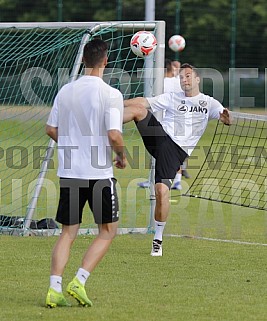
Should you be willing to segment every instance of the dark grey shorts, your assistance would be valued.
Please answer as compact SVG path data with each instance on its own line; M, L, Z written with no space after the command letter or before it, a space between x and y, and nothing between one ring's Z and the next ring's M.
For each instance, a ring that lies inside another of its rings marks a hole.
M111 223L119 220L119 212L118 199L116 189L116 179L114 178L99 180L88 180L78 179L60 178L60 196L56 219L60 223L66 225L72 225L82 223L82 215L84 207L87 201L93 214L96 225L97 224Z
M147 150L156 160L155 165L155 183L163 183L170 188L173 180L177 172L180 168L184 161L189 155L178 145L174 142L164 130L159 122L152 113L148 111L146 118L136 123L136 125L142 137L145 146Z

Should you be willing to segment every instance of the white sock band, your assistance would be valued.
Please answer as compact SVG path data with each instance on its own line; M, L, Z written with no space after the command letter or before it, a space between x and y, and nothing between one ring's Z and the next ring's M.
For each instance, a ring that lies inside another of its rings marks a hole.
M55 275L51 275L50 278L50 287L54 289L54 290L58 292L62 292L62 277L60 276Z
M173 183L181 182L182 174L178 173L177 173L174 179Z
M80 269L78 270L76 276L80 282L81 284L85 285L86 282L90 274L91 273L86 270L82 268L78 268Z
M166 224L166 222L160 222L155 220L155 231L154 240L156 239L162 241L163 232Z

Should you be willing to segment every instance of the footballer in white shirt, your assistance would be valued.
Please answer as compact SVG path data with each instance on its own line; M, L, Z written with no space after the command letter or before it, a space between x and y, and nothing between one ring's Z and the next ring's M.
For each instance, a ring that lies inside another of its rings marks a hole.
M124 123L134 120L143 140L145 146L148 151L155 159L155 191L156 195L155 218L155 226L156 230L152 244L151 256L162 256L162 237L169 211L169 192L173 180L177 171L185 160L192 152L205 130L209 120L214 119L220 119L225 125L230 125L231 121L230 113L227 108L223 107L220 102L213 98L200 92L199 88L200 78L197 69L191 65L186 63L181 66L179 73L182 92L172 92L149 98L138 97L124 101ZM152 113L157 111L164 111L164 116L162 120L158 121Z
M46 127L46 132L58 144L58 175L60 179L60 196L56 219L62 226L62 231L55 245L52 255L50 285L46 299L46 307L70 306L62 292L62 276L70 254L70 249L78 233L85 204L88 203L94 217L95 222L99 228L99 233L89 246L85 253L80 266L75 277L67 286L67 292L76 299L82 306L91 306L92 302L88 298L84 286L89 276L106 253L117 231L119 215L118 199L116 191L116 180L113 175L112 160L112 151L116 154L115 167L122 169L126 167L126 160L122 135L123 105L123 98L120 92L106 84L103 80L103 74L107 61L107 45L102 39L93 39L85 45L83 53L83 61L85 65L85 75L61 88L56 97Z
M179 92L183 91L182 90L180 84L180 79L174 76L174 68L171 60L166 58L165 60L164 87L164 93ZM181 176L182 178L181 170L179 170L176 175L173 181L172 189L178 189L180 190L182 188L181 183ZM137 185L142 188L149 188L150 186L150 182L149 180L141 182L138 182ZM164 115L165 111L164 109L162 115Z

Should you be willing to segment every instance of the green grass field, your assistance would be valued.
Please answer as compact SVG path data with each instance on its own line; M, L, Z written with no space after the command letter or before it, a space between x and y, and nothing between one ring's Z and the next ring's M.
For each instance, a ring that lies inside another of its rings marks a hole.
M152 235L121 235L116 238L108 254L93 273L87 285L88 294L95 305L91 308L79 308L71 298L72 308L45 309L44 303L49 283L50 255L56 237L15 237L0 235L1 247L1 261L0 276L2 287L0 298L1 305L0 314L0 321L72 320L137 321L169 320L180 321L262 321L267 320L266 274L267 212L208 201L197 198L181 197L180 191L171 191L172 204L169 219L165 229L166 235L164 241L164 256L160 258L153 258L149 255L150 251ZM127 127L125 133L127 148L133 158L133 147L138 145L138 165L128 166L125 171L115 171L121 190L121 227L147 227L149 222L150 204L148 191L136 188L136 182L147 178L149 172L144 160L144 149L137 134ZM64 289L78 268L83 253L93 236L79 236L74 246L70 261L64 277ZM57 196L53 189L48 189L53 198L44 194L38 204L40 217L48 213L49 217L54 217L57 203ZM194 152L189 162L189 172L193 178L181 181L185 192L197 174L204 157L202 148ZM14 123L19 141L11 141L14 146L22 145L36 140L37 130L33 128L32 135L24 140L24 126ZM200 146L209 146L216 123L212 122L200 142ZM50 169L47 178L57 186L56 169ZM92 217L85 214L84 226L92 226ZM6 163L3 158L2 172L5 172ZM11 169L10 174L22 173ZM38 127L38 131L43 131L43 124ZM5 190L2 183L2 197ZM6 144L10 142L6 134ZM205 237L216 241L206 241ZM183 234L191 237L182 238ZM6 202L11 201L9 195ZM30 166L24 170L31 170Z
M151 236L133 235L125 235L116 237L108 254L89 278L86 286L88 294L94 304L92 308L84 308L78 307L75 301L69 298L74 307L64 308L48 309L44 307L45 298L49 283L50 253L56 237L44 238L24 238L1 236L1 265L0 274L2 289L0 296L1 304L0 317L2 321L72 320L81 321L87 320L120 321L155 321L159 320L188 321L265 321L267 316L266 311L267 302L266 291L266 281L267 277L266 266L266 247L261 246L228 244L197 240L166 237L164 243L164 256L160 258L154 258L149 255L151 240ZM73 248L71 258L63 280L64 290L80 263L80 258L91 239L88 235L77 239Z

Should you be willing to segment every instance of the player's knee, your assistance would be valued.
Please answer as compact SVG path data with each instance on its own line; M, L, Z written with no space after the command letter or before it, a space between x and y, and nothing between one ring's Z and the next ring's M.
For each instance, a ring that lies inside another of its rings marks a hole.
M140 104L141 105L136 105L135 108L135 117L134 117L135 119L133 120L138 121L142 120L146 117L147 113L147 109L143 106Z
M165 202L167 198L168 200L169 194L169 189L167 185L162 183L157 183L155 186L155 192L157 201L158 201L161 202L159 201Z
M118 222L112 222L114 223L110 223L102 224L100 231L101 236L110 240L112 240L117 234Z

